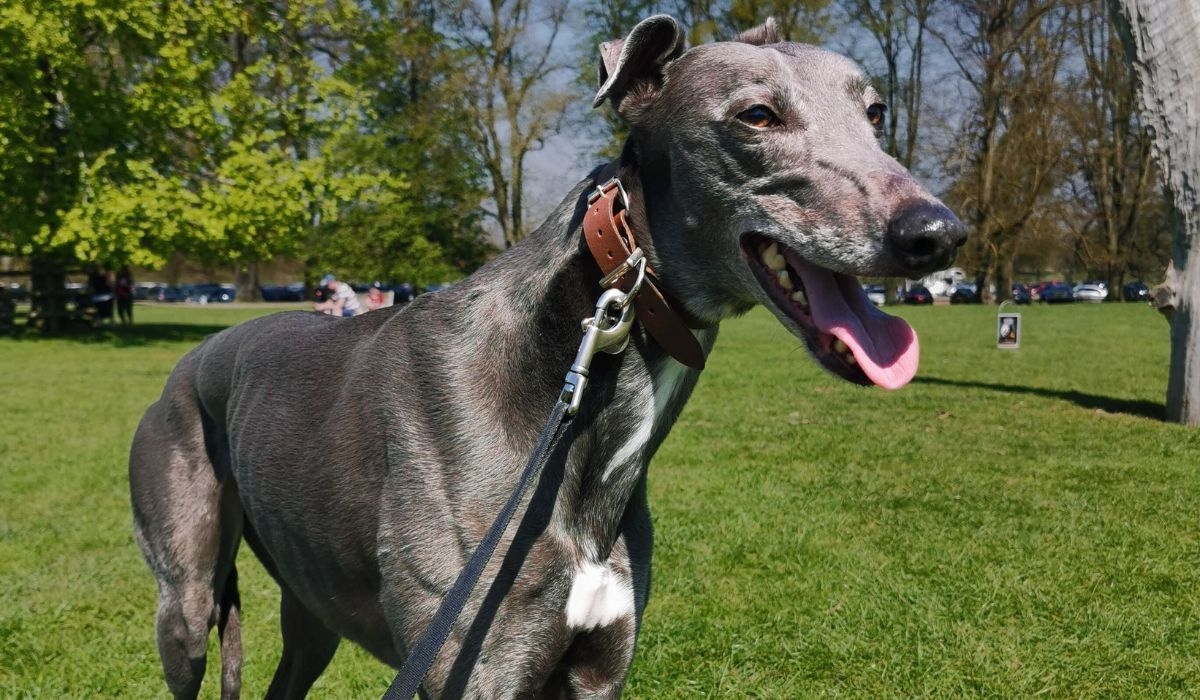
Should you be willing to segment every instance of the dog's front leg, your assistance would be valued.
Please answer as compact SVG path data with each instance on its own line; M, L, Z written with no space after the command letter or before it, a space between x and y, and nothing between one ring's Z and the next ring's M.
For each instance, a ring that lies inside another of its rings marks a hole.
M557 678L562 684L558 687L547 687L543 697L548 698L568 697L575 699L612 699L620 697L633 657L637 624L632 614L619 619L608 625L579 635L572 644L563 660L562 672Z

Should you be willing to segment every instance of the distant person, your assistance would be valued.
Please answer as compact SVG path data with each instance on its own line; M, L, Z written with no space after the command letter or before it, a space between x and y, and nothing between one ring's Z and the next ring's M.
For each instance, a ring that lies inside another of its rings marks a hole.
M91 299L96 309L96 323L113 323L113 308L114 296L111 278L107 269L98 265L93 267L88 277L88 286L91 293Z
M387 298L383 291L381 282L375 281L368 290L367 299L367 307L370 312L388 305Z
M337 280L333 274L327 274L320 280L320 286L330 291L325 300L314 305L315 310L335 316L348 317L354 316L364 312L355 292L347 283Z
M134 281L129 266L125 265L121 267L115 278L115 296L118 316L122 325L133 325Z

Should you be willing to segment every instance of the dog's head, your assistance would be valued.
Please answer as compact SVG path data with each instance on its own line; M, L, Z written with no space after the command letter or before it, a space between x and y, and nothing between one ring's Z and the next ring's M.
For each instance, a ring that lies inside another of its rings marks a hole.
M631 128L622 164L637 171L652 241L651 260L663 282L696 318L713 323L763 303L785 324L829 371L851 381L898 389L915 374L918 354L917 338L908 323L877 310L862 291L859 275L913 277L947 267L966 237L959 220L880 147L878 140L885 106L856 65L847 58L810 46L778 41L772 22L728 41L685 50L683 29L672 17L655 16L640 23L626 39L601 46L600 88L594 104L610 101Z

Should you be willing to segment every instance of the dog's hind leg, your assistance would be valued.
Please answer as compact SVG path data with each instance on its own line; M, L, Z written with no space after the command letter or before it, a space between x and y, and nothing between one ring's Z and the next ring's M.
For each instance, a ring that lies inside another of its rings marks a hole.
M266 696L267 700L303 698L332 659L340 641L340 637L329 629L305 608L299 600L281 583L281 626L283 638L283 654Z
M198 405L186 398L175 400L166 397L149 409L135 435L130 458L130 482L136 539L158 582L157 643L167 685L176 698L195 698L199 692L206 666L207 640L212 627L222 622L223 697L237 697L240 656L240 630L236 608L236 580L232 573L244 517L231 481L221 481L207 450Z
M230 536L206 531L203 517L195 521L176 522L168 546L145 544L144 548L158 579L159 595L157 622L158 648L168 686L176 698L193 698L197 696L206 668L207 639L213 626L220 625L222 666L222 699L238 698L241 661L240 628L236 583L231 556L236 550L236 544L223 546L215 542ZM139 527L139 540L147 544L146 527ZM223 562L219 556L222 549L230 552Z
M222 700L233 700L239 697L240 689L242 653L240 621L240 597L237 587L237 571L235 566L230 571L220 600L218 618L218 630L221 647L221 662L222 666L221 687Z

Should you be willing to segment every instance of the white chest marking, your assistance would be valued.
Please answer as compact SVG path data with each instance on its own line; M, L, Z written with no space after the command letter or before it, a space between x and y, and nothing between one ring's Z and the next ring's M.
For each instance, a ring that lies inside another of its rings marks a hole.
M606 466L602 478L606 481L614 470L627 463L644 449L649 441L655 426L662 417L675 391L689 368L675 361L666 361L658 372L652 379L651 384L643 387L639 402L642 407L641 421L629 438L617 451Z
M575 574L566 605L567 625L574 630L585 631L606 626L623 617L632 616L634 612L634 598L631 583L623 576L612 570L609 566L586 562Z

